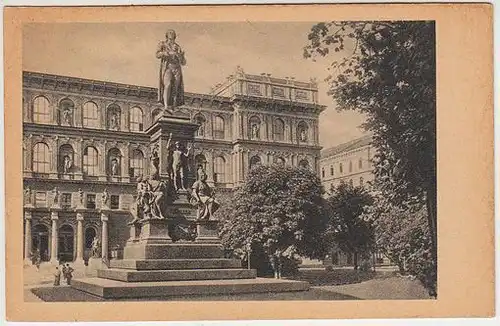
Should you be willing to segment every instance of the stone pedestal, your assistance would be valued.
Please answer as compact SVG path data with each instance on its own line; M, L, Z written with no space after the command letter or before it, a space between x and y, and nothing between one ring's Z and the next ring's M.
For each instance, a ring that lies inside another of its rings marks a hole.
M197 235L196 242L211 243L215 243L219 242L218 229L218 221L214 220L202 220L196 222L197 230Z
M195 131L200 127L196 124L190 121L189 117L185 117L177 115L169 115L165 113L148 128L144 132L150 136L150 145L156 145L159 151L159 174L161 179L164 180L168 177L170 170L168 159L171 151L174 147L175 142L179 141L185 148L188 143L194 142ZM189 187L193 182L194 176L186 171L186 183ZM172 134L172 138L169 144L169 140L170 134ZM170 148L166 145L170 145Z
M168 230L168 224L169 224L168 220L151 219L143 222L141 224L139 242L146 244L153 244L171 243L172 241L169 235Z

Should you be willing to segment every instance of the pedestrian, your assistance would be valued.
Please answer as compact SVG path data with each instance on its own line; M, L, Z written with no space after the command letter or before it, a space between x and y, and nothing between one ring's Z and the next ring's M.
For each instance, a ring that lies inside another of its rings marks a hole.
M56 267L56 271L54 273L54 286L58 286L60 285L61 271L60 272L59 267Z
M68 264L66 264L65 269L64 276L66 280L68 286L69 285L71 284L71 280L73 276L72 273L75 270Z
M39 250L37 249L35 252L35 258L34 256L35 261L35 265L37 269L38 272L40 267L41 262L41 258Z

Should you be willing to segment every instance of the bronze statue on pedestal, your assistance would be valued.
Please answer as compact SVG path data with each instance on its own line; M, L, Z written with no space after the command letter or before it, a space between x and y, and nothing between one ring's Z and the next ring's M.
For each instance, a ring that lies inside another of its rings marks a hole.
M182 66L186 64L185 54L181 47L175 42L176 38L176 34L174 30L168 30L165 35L165 40L159 42L156 53L156 58L160 60L159 78L158 101L164 105L164 110L169 113L172 114L177 107L184 104L184 89L182 71Z

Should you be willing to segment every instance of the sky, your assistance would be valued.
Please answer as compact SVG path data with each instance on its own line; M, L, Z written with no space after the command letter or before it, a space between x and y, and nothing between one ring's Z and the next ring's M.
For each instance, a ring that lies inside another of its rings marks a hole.
M320 145L326 148L363 136L363 131L359 127L365 118L358 113L350 111L336 112L332 98L327 95L328 85L323 81L327 75L328 63L336 59L335 55L342 56L342 52L330 55L327 59L315 62L302 58L303 48L307 43L307 35L313 23L265 23L255 22L219 23L166 23L52 23L25 25L23 32L23 70L144 86L157 87L158 61L155 57L156 45L162 40L167 29L176 29L178 43L185 50L187 63L183 70L185 91L197 93L209 93L212 86L224 81L227 76L233 73L238 65L247 73L253 74L268 73L275 77L293 77L297 80L308 81L312 78L316 78L319 89L319 103L328 106L319 118Z

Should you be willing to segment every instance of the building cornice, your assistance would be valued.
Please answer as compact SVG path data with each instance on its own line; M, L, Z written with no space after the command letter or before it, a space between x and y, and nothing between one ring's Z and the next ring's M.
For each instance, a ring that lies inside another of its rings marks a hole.
M30 71L23 71L23 88L66 93L71 93L77 95L84 95L137 101L150 104L157 103L157 88L133 85L66 76L57 75ZM223 111L234 111L234 104L241 105L239 104L251 105L255 108L264 103L265 107L265 111L284 112L297 112L308 113L314 115L318 115L325 110L326 106L313 103L291 101L279 99L272 99L263 97L238 95L232 96L231 98L222 96L185 92L185 99L186 105L191 109L196 109L211 108Z
M150 137L143 132L117 131L102 129L81 128L48 124L27 123L26 121L23 125L23 134L32 134L55 135L63 135L69 137L96 138L112 139L118 141L125 141L137 143L145 143L149 142Z

